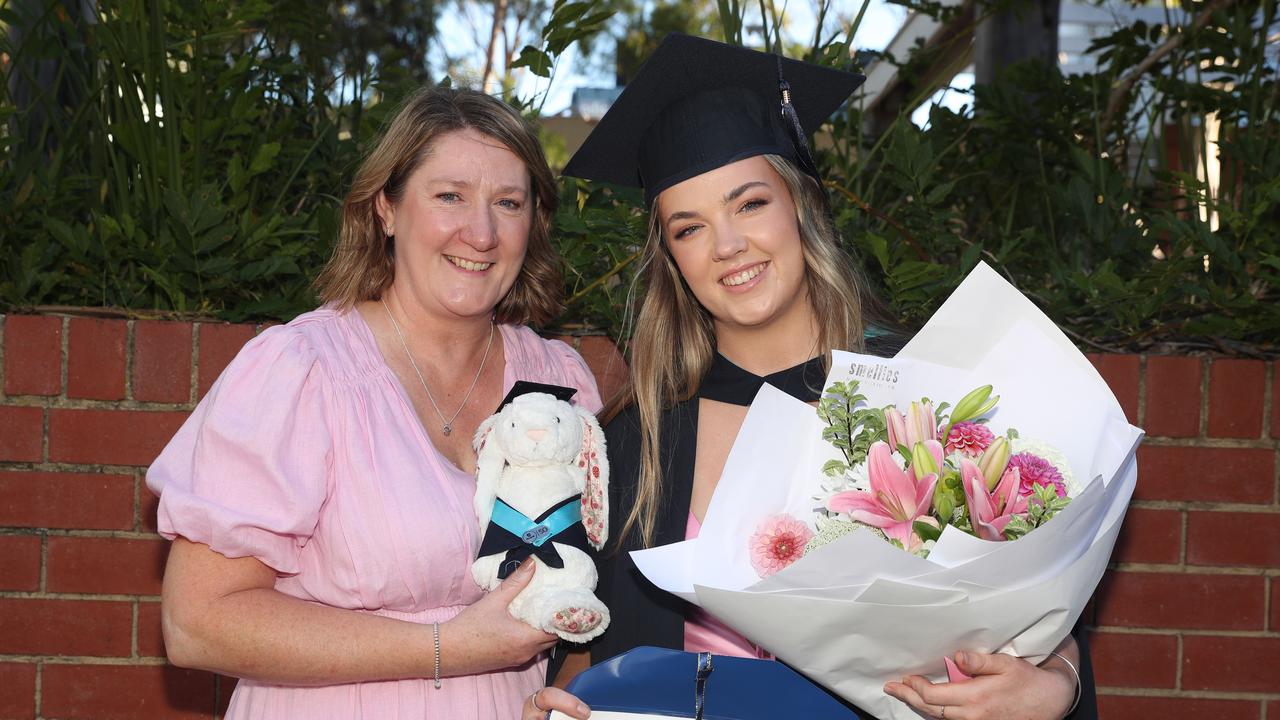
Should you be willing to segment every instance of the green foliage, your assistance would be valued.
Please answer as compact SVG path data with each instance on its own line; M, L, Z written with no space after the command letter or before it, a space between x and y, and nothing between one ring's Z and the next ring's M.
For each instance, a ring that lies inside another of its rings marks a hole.
M124 1L101 5L94 23L68 17L49 2L42 16L24 17L12 12L4 21L25 31L5 37L13 88L34 69L55 68L58 80L51 88L28 82L35 99L4 98L11 125L0 170L0 300L12 307L51 304L156 309L233 319L288 318L316 304L308 287L336 235L338 201L363 144L385 115L385 105L342 104L331 99L332 82L325 60L327 19L298 2L189 3ZM56 104L56 98L74 94L76 103Z
M842 452L846 461L830 460L823 466L823 473L830 477L838 476L865 461L872 443L887 439L887 429L883 410L865 407L866 397L857 392L859 381L852 380L847 382L836 382L827 388L819 402L817 410L818 418L828 425L823 430L822 438Z
M1059 497L1053 485L1035 485L1028 504L1028 513L1024 515L1015 515L1005 528L1003 534L1007 540L1016 540L1044 524L1067 506L1071 500L1067 498Z
M920 325L980 259L1004 273L1087 350L1204 350L1273 355L1280 351L1280 87L1265 48L1277 7L1264 2L1255 13L1219 13L1195 31L1139 23L1095 40L1099 72L1069 77L1036 64L1014 66L997 83L974 88L974 111L955 113L935 106L923 130L903 116L875 136L856 102L833 121L817 155L848 250L907 328ZM90 23L49 0L0 7L0 25L25 30L0 40L7 57L0 109L0 303L9 308L48 304L101 305L213 315L230 319L287 318L314 305L308 286L336 237L340 200L358 160L412 73L401 57L378 76L356 60L369 41L334 29L330 17L300 0L100 2ZM637 296L638 254L647 229L640 193L565 179L555 238L566 261L566 326L605 331L625 343L627 298ZM609 23L609 12L628 3L555 2L540 44L524 48L515 64L550 75L564 51L607 28L638 35L621 43L634 67L670 29L687 29L740 42L758 19L779 44L778 18L739 0L692 0L663 6L639 22ZM856 26L787 51L824 64L851 67L849 38ZM416 10L392 2L416 38L434 29L434 4ZM1206 183L1206 150L1222 153L1221 179ZM1181 32L1185 42L1153 63L1141 65L1168 38ZM408 56L415 43L383 27L376 31ZM902 58L904 74L922 74L928 57ZM916 10L941 15L954 12L936 3L912 0ZM1141 69L1132 93L1115 95L1121 79ZM532 114L537 103L513 99ZM1118 96L1115 115L1103 111Z

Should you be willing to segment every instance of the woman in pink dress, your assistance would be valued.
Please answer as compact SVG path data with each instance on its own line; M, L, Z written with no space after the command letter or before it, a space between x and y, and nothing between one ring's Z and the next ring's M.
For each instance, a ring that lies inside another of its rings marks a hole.
M164 579L162 612L167 651L173 663L240 677L227 718L439 718L451 720L534 717L553 707L580 718L589 712L573 696L543 685L545 654L557 638L512 619L506 606L534 574L529 563L486 596L468 572L482 535L472 508L476 457L471 437L517 379L576 387L576 403L597 412L601 399L581 357L563 343L542 340L523 324L548 322L559 309L560 266L548 239L558 191L535 136L515 111L482 93L431 88L409 99L360 169L345 203L339 244L316 284L325 306L265 332L244 347L149 470L146 483L159 497L159 532L174 540Z

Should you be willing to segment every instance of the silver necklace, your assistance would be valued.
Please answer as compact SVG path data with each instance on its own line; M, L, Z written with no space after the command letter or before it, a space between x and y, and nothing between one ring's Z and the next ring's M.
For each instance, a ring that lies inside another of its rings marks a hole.
M452 431L452 425L467 403L482 373L492 346L494 334L494 325L491 321L489 338L481 364L457 411L449 419L445 418L434 398L425 379L408 348L404 335L384 299L380 299L385 311L414 370L442 424L442 431L445 436L449 436Z

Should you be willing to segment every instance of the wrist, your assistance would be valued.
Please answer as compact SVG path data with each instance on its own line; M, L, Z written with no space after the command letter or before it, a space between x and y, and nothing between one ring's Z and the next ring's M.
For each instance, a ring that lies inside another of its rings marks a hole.
M1051 652L1040 668L1049 671L1060 681L1060 685L1063 689L1061 696L1063 700L1060 707L1065 709L1057 716L1064 718L1070 715L1077 707L1081 697L1082 689L1080 676L1075 664L1066 657L1056 652Z

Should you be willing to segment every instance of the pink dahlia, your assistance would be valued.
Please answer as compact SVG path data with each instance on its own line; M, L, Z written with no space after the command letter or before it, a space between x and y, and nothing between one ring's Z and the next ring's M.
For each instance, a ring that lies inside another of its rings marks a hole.
M801 557L805 546L813 536L812 531L803 523L788 514L777 514L763 519L750 539L749 547L751 564L760 577L767 577L786 567Z
M1028 452L1019 452L1010 457L1008 468L1018 468L1021 478L1019 494L1026 497L1032 493L1036 485L1053 485L1058 497L1066 497L1067 493L1064 478L1058 469L1046 459Z
M967 421L954 424L948 435L945 449L947 454L959 453L972 458L980 456L994 441L995 437L991 430L981 423Z

